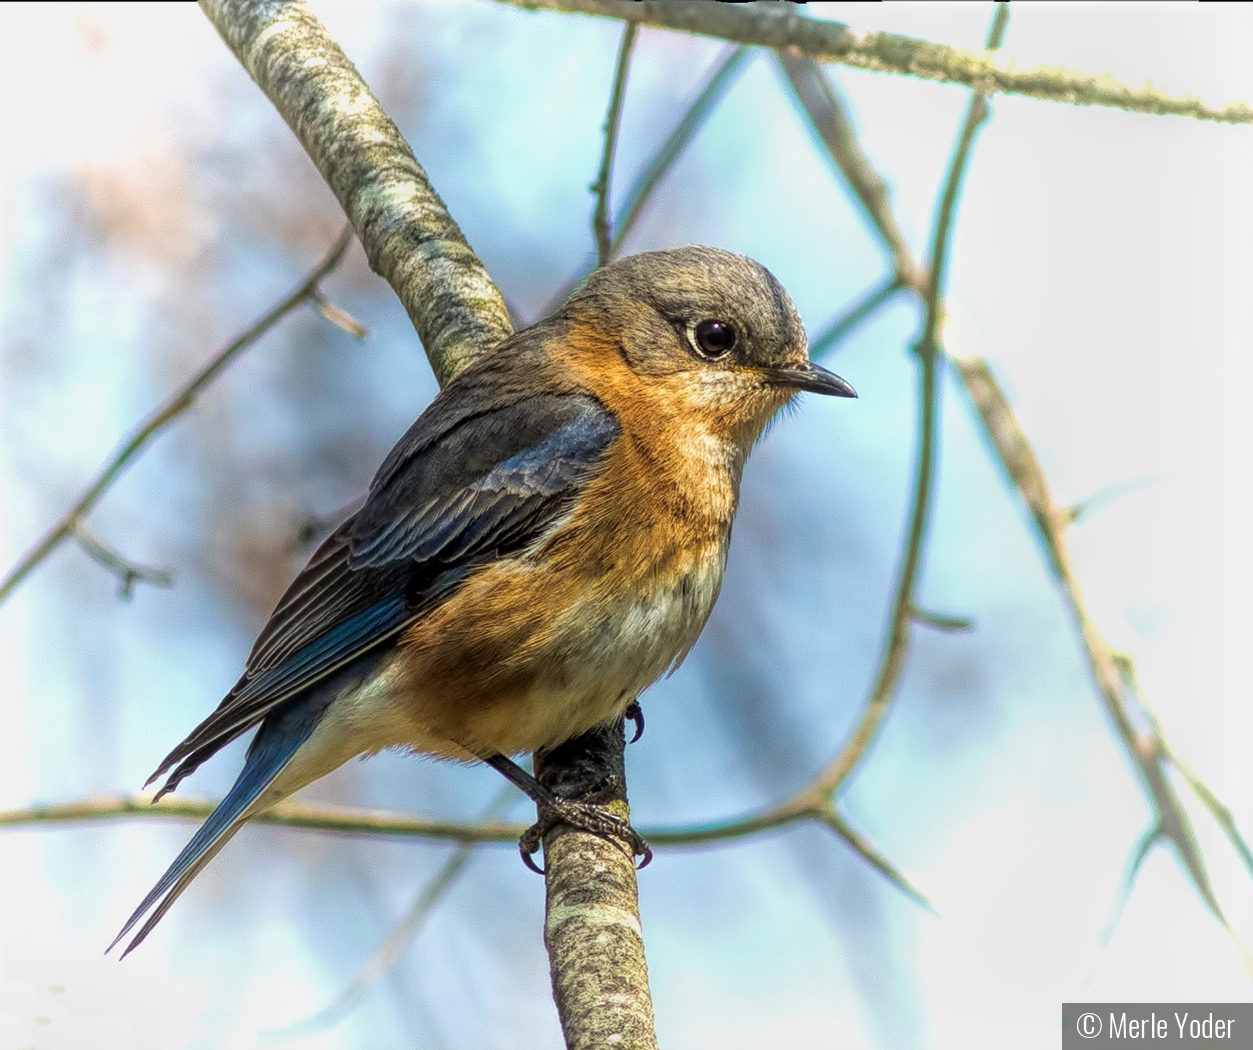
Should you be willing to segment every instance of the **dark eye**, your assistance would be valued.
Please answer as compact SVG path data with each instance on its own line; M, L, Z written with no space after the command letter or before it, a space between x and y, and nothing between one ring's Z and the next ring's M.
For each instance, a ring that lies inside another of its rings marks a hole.
M737 341L736 328L730 323L714 319L700 321L695 327L694 332L695 341L698 351L704 356L711 359L720 358L733 349Z

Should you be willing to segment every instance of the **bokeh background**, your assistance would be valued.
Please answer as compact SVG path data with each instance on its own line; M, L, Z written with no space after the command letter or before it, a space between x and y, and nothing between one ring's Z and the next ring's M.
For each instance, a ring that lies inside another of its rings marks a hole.
M640 883L660 1040L670 1047L1056 1047L1061 1001L1253 999L1251 976L1167 848L1150 853L1111 932L1127 861L1150 812L1110 730L1019 498L993 466L961 389L944 378L938 497L920 595L926 608L975 621L966 634L917 630L892 717L843 795L843 811L934 901L938 916L919 909L823 830L800 827L705 851L660 851ZM953 249L947 346L990 358L1062 501L1116 493L1070 532L1077 570L1102 630L1137 659L1142 686L1176 749L1253 832L1249 534L1253 135L1250 129L997 97L971 164ZM61 513L126 429L296 282L336 237L340 210L294 139L193 5L3 5L1 9L0 562L6 568ZM174 570L176 585L118 600L116 581L74 546L64 547L0 609L0 808L132 790L234 681L255 632L304 556L300 526L349 504L436 387L404 313L355 248L325 290L371 330L360 344L306 308L251 350L134 466L89 520L93 531L134 559ZM627 754L634 814L639 825L715 819L770 802L799 786L840 746L866 695L883 641L913 465L915 304L899 298L825 359L860 390L857 403L811 399L770 431L750 461L724 592L704 636L682 669L644 696L649 731ZM0 832L0 1048L244 1047L332 1001L446 858L449 846L259 827L244 830L125 964L100 953L191 831L184 823L136 821ZM314 4L398 124L518 315L532 319L590 252L591 183L620 30L616 22L480 3ZM810 135L770 54L757 55L656 196L628 251L701 241L757 256L788 286L813 334L887 273L887 259ZM289 1045L304 1047L552 1047L560 1044L541 939L542 888L509 848L483 847L394 967L343 1022ZM1014 5L1004 49L1023 65L1060 64L1222 101L1253 96L1251 7ZM916 255L923 255L934 201L967 96L964 89L831 67ZM719 42L644 29L638 42L626 100L616 185L624 189L725 51ZM496 773L388 755L344 769L308 790L313 798L472 819L499 789ZM827 6L809 12L973 48L983 41L989 5ZM1253 942L1251 877L1204 813L1191 805L1219 898L1244 942ZM183 790L213 798L235 778L239 746L203 767Z

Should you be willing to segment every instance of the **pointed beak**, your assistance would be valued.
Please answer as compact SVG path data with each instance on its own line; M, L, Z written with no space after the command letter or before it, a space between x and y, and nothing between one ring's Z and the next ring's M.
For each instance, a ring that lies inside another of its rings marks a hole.
M797 365L764 370L766 378L777 385L793 387L805 391L842 397L857 398L856 392L850 384L837 375L810 360Z

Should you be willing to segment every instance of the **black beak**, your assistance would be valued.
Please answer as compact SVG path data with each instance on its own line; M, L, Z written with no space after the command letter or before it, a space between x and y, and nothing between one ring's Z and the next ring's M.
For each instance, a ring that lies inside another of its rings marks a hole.
M856 398L857 394L853 387L842 378L819 365L807 360L800 365L768 369L765 374L771 382L784 386L790 386L805 391L842 397Z

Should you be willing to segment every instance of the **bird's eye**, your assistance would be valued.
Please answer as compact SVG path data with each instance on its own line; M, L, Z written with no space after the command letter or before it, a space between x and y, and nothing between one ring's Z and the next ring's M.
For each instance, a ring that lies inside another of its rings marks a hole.
M730 323L714 319L708 319L700 322L695 326L694 333L696 347L701 355L710 359L716 359L724 356L733 349L737 341L736 328Z

